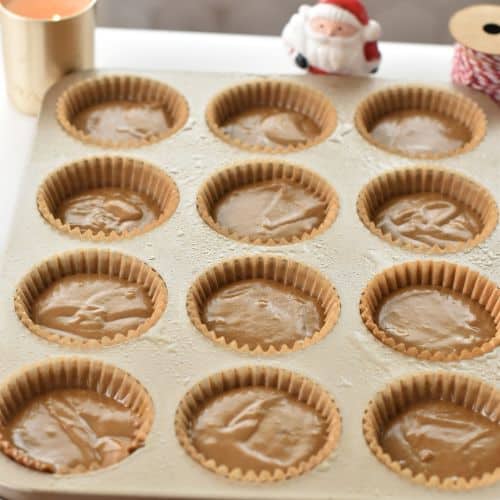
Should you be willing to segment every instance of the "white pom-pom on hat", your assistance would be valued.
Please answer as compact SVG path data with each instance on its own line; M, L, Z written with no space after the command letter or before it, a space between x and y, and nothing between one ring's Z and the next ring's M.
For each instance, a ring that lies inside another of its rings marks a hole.
M378 22L374 20L370 20L363 30L364 34L365 41L369 42L376 41L380 39L382 34L382 30L381 26Z

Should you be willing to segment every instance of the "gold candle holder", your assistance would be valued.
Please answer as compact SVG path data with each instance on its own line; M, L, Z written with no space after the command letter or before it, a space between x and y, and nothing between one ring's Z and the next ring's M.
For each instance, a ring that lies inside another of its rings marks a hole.
M7 9L5 0L0 0L0 12L2 25L4 62L8 96L19 111L33 115L38 114L46 91L63 76L74 71L90 69L94 67L94 33L96 21L96 0L91 0L85 9L69 17L46 19L42 20L19 16Z

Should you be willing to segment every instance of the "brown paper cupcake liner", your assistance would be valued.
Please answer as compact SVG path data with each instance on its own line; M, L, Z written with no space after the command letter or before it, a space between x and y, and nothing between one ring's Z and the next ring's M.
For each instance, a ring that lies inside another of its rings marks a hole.
M253 366L229 370L213 375L202 381L191 389L184 397L178 407L175 419L175 427L177 438L182 446L191 458L209 470L219 475L235 480L257 483L272 482L293 478L303 474L312 469L322 462L330 455L337 445L341 434L341 416L333 399L321 386L309 379L298 374L283 369L261 366ZM285 468L277 468L271 471L260 471L236 469L230 469L227 465L218 463L213 459L206 457L195 448L191 439L191 430L193 421L204 404L210 400L230 390L244 387L260 387L278 389L315 409L319 415L327 422L327 441L319 452L297 466Z
M199 191L197 198L197 206L200 216L208 226L220 234L237 241L259 245L282 245L294 243L311 239L326 231L333 223L337 216L339 208L339 203L337 194L332 186L325 180L313 172L297 165L282 161L267 160L255 160L231 166L216 173L205 182ZM290 182L304 188L308 192L313 194L325 204L325 214L321 223L310 231L288 237L273 238L269 237L255 237L239 234L218 223L213 216L213 211L218 202L232 191L242 187L273 180Z
M416 261L401 264L388 269L377 275L368 283L361 296L360 305L360 313L363 321L370 332L381 342L395 350L407 355L421 359L433 361L452 361L468 359L480 356L495 349L500 343L500 288L494 283L477 272L461 265L442 261ZM496 328L495 336L483 344L456 352L447 353L439 351L433 351L407 345L403 341L399 342L378 326L376 317L382 300L397 290L417 285L434 286L459 293L481 305L493 318Z
M247 256L222 262L213 267L197 278L188 292L186 306L191 322L203 335L217 344L241 352L256 355L274 355L297 351L308 347L322 340L333 328L339 318L341 306L339 297L335 288L324 276L314 269L303 264L278 256ZM290 348L287 344L266 346L258 345L253 348L245 343L239 343L235 340L229 341L224 336L217 336L216 332L209 330L202 317L204 307L210 297L221 288L232 283L250 279L261 279L273 281L282 285L294 288L306 294L315 300L323 312L323 323L321 328L310 337L296 341Z
M261 79L244 83L224 90L211 100L206 111L206 121L213 134L226 143L248 151L263 153L289 153L309 148L326 140L334 131L337 125L336 110L328 98L317 90L286 81ZM255 107L268 106L301 113L314 121L321 131L319 135L301 144L292 144L285 146L276 146L254 145L246 143L225 133L221 128L227 120L238 114Z
M485 416L494 422L500 423L500 392L491 386L477 379L456 373L437 372L435 373L421 373L393 382L382 391L378 393L370 403L365 411L363 419L363 431L367 445L378 460L388 468L402 477L424 486L446 490L468 490L493 484L500 479L500 467L479 477L466 478L462 477L441 478L435 475L429 476L422 473L416 473L408 468L404 468L387 453L383 449L380 443L380 437L389 422L407 409L410 405L427 400L435 400L448 401L472 410Z
M26 368L6 381L0 388L0 449L5 455L19 464L40 472L63 474L82 473L102 468L96 461L88 466L81 464L73 468L62 467L57 469L52 465L36 459L17 447L4 436L4 426L33 399L42 394L59 389L79 389L90 390L113 399L131 410L138 421L134 437L129 449L129 455L144 446L154 418L153 402L146 389L131 375L120 369L96 360L73 358L55 358Z
M389 87L370 95L361 102L355 114L355 126L364 139L374 146L390 153L413 158L434 160L466 153L474 149L483 139L486 134L487 126L487 118L482 109L472 100L460 94L436 88L413 85ZM378 120L388 113L401 110L416 110L436 112L442 115L455 120L468 128L471 134L470 141L453 151L449 152L432 152L414 153L384 145L375 140L371 133L371 131Z
M98 241L113 241L121 239L130 238L146 233L166 222L174 213L179 203L179 192L174 182L165 172L143 161L131 158L103 156L85 159L66 165L49 175L40 186L37 196L37 203L40 214L47 222L60 231L83 240ZM60 205L69 198L96 188L118 188L130 190L136 193L146 195L159 209L160 215L152 222L144 226L121 232L113 231L106 232L102 231L97 232L64 223L57 215Z
M124 75L112 75L92 78L76 84L67 89L58 99L56 107L57 118L64 130L76 139L85 143L100 146L106 148L131 148L143 146L161 141L171 136L180 130L186 124L189 114L189 108L186 99L176 90L164 83L143 77ZM116 100L138 103L162 105L172 122L172 126L166 131L149 137L117 142L92 137L75 127L73 120L77 114L88 107L108 101Z
M24 277L17 287L14 298L14 305L16 313L23 324L34 334L44 339L66 347L85 348L94 348L119 344L140 336L153 327L166 309L168 293L165 283L159 274L155 270L136 258L106 249L81 249L56 255L36 266ZM147 291L153 305L153 312L138 328L111 336L104 336L99 339L76 338L57 333L33 321L32 312L35 301L50 286L62 278L77 274L84 274L114 277L142 285Z
M487 239L496 227L498 220L498 211L496 203L490 192L474 181L456 172L430 166L418 166L412 168L397 170L382 174L371 181L365 186L358 197L357 206L358 215L365 226L374 234L385 241L409 251L433 254L440 254L465 251L478 245ZM381 207L395 197L417 193L438 193L446 197L462 203L472 210L480 218L482 229L473 239L463 242L453 243L443 246L411 243L400 239L389 233L385 233L375 225L374 218Z

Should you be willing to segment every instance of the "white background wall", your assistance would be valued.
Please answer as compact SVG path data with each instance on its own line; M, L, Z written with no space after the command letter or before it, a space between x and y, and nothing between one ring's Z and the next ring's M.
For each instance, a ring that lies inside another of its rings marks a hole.
M299 0L100 0L99 9L100 25L145 28L263 34L278 34L297 6L306 2ZM448 21L453 12L467 5L483 3L495 3L500 0L475 1L471 0L364 0L371 16L383 24L384 32L384 39L396 41L447 43L451 41L448 31ZM310 0L311 5L315 0Z

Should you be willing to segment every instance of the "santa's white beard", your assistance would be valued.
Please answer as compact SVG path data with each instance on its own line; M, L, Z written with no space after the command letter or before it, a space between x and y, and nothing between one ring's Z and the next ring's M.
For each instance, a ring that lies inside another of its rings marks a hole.
M306 34L304 54L310 65L316 67L329 73L367 73L367 63L364 53L364 42L360 33L357 33L351 37L347 38L343 37L329 37L310 32Z

